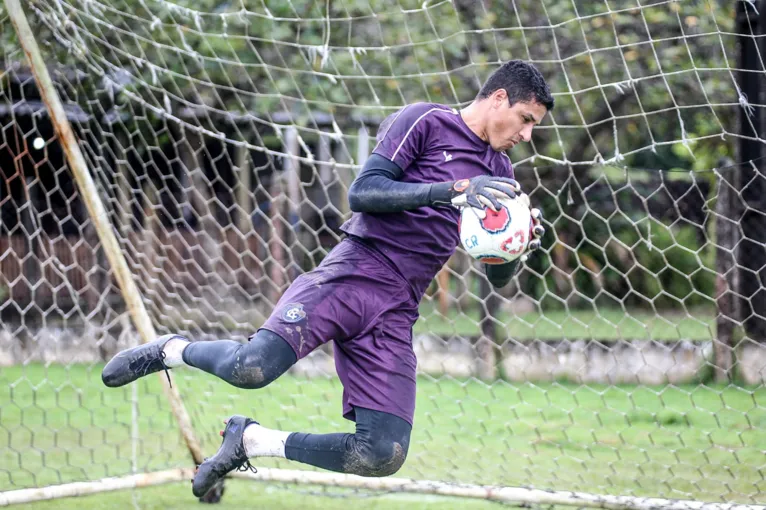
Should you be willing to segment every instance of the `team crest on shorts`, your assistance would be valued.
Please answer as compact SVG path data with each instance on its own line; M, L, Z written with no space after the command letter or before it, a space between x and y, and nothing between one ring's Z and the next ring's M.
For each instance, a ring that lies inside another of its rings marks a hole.
M304 319L307 315L301 303L291 303L286 305L283 309L281 316L284 321L291 323L295 323L300 321Z

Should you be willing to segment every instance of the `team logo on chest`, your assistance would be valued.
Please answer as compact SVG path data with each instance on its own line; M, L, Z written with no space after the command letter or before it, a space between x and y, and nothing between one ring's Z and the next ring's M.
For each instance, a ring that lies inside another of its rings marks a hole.
M298 322L306 318L307 314L304 309L303 304L299 303L292 303L285 305L282 311L281 316L285 322L294 323Z

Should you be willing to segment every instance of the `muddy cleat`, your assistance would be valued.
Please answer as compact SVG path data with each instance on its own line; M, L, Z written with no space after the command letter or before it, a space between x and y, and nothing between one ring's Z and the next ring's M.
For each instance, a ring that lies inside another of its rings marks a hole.
M105 385L111 387L119 387L152 373L164 370L170 383L169 368L164 362L165 356L163 349L167 342L175 338L186 340L183 336L172 334L162 336L151 342L132 348L124 350L119 353L107 363L102 372L102 380Z
M221 479L203 496L198 499L200 503L214 504L220 502L225 491L224 481L225 480Z
M192 483L193 487L193 494L200 499L207 494L226 474L236 469L240 471L250 470L256 472L255 468L249 463L243 441L244 430L249 424L258 422L244 416L234 415L226 422L225 430L221 432L224 440L217 453L212 457L204 461L197 469Z

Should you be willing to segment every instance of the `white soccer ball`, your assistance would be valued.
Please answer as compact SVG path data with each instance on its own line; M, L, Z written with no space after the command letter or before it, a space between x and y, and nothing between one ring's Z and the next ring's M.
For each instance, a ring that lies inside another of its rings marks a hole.
M500 199L501 209L496 212L489 208L484 208L484 214L472 207L464 207L461 212L459 231L462 244L467 253L477 260L487 264L504 264L518 259L527 249L531 236L532 220L528 196L523 194L514 199Z

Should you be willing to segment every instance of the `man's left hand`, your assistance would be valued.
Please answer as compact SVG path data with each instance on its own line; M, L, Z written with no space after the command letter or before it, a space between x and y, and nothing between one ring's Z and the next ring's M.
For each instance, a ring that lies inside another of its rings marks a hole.
M545 233L545 229L542 223L543 218L542 211L537 208L531 208L530 211L533 225L531 229L531 238L528 244L526 252L521 256L520 260L525 263L531 253L539 249L541 245L542 239Z

